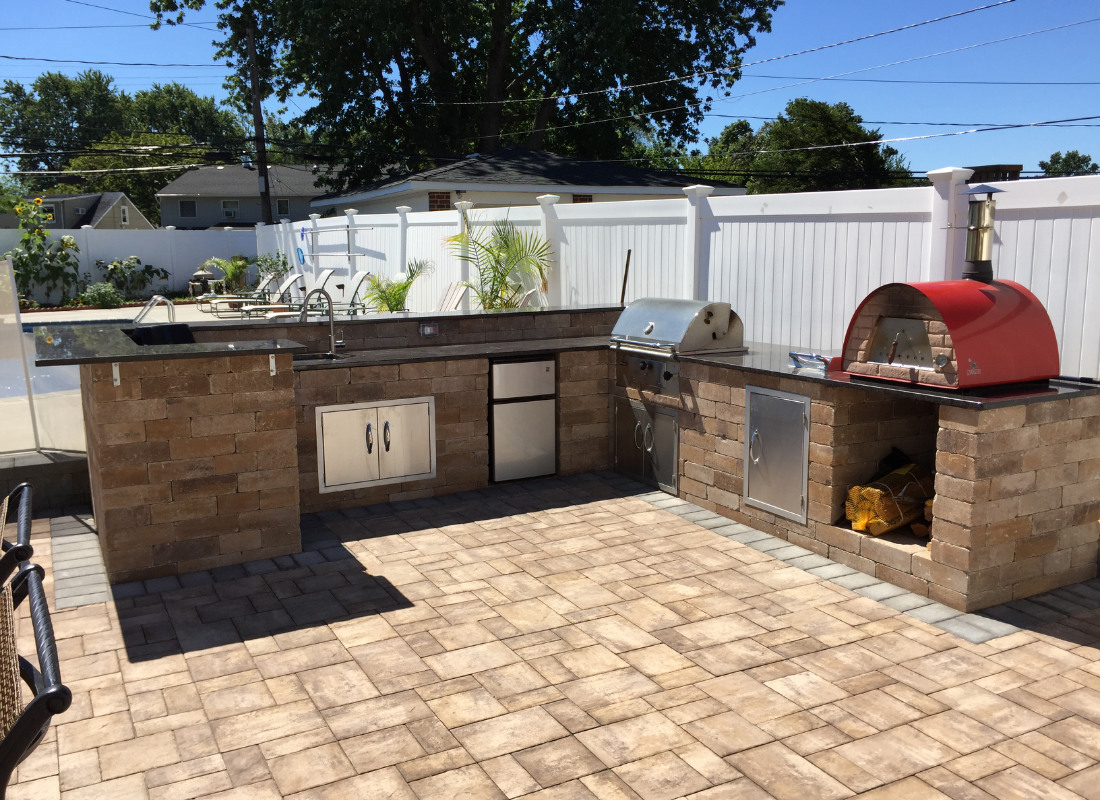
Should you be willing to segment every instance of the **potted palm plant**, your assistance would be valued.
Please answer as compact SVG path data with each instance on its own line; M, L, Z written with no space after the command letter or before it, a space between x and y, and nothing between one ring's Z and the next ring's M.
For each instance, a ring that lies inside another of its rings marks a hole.
M365 302L376 310L386 312L396 312L407 311L406 304L407 296L415 280L422 274L430 274L433 264L426 260L410 260L405 273L399 273L392 279L382 276L368 276L364 296Z
M474 279L465 284L475 295L482 309L489 310L518 308L526 293L535 287L545 292L547 288L547 278L553 255L549 243L535 231L521 230L507 219L499 219L490 226L476 229L467 222L462 232L448 239L458 259L472 266Z

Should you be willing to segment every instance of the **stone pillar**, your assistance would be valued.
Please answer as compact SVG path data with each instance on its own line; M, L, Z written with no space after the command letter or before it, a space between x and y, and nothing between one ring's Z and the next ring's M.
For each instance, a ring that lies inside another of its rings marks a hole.
M1096 576L1100 507L1100 396L1087 396L979 411L941 406L928 596L955 608L971 610L1026 597Z

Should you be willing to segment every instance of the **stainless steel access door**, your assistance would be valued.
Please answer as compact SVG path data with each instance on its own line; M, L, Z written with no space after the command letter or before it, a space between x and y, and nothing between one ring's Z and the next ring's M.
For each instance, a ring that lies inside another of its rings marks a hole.
M378 434L381 446L378 451L379 463L379 479L387 479L431 473L431 441L428 403L408 403L406 404L385 406L378 409Z
M618 471L647 483L653 484L670 493L676 494L678 485L678 421L675 412L659 407L651 407L620 397L615 397L615 466Z
M746 409L744 473L744 500L746 504L763 509L784 518L805 524L807 519L808 452L810 397L757 387L746 386Z

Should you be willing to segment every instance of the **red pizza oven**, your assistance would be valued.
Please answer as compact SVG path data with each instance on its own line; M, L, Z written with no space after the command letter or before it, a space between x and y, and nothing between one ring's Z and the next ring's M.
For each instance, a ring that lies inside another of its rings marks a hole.
M899 382L953 390L1042 381L1059 375L1058 346L1052 324L1042 304L1029 290L1014 281L998 280L987 282L966 279L917 283L890 283L871 292L858 307L845 334L841 368L853 377Z

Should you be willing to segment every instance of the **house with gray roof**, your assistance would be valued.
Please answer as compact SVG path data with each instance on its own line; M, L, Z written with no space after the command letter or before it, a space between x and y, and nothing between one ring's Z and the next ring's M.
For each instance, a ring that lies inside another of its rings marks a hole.
M203 229L219 227L251 227L262 221L258 168L250 163L199 167L189 170L157 192L163 226L174 226L179 229ZM313 166L276 164L267 166L272 219L303 219L313 212L309 202L322 191L314 184L321 175Z
M155 228L124 192L104 192L98 193L37 195L43 199L42 210L54 218L45 224L50 230L73 230L88 226L97 229L150 230ZM16 215L10 213L0 215L0 228L12 229L18 227L19 221Z
M393 177L350 190L322 195L312 201L312 211L322 213L354 208L361 213L386 213L398 206L408 206L414 211L447 210L460 200L472 201L479 208L535 204L538 195L557 194L564 203L611 201L684 197L682 188L700 182L668 171L639 168L620 163L582 160L518 147L507 147L483 155L477 154L415 173ZM727 182L707 181L714 189L713 196L746 194L743 186Z

